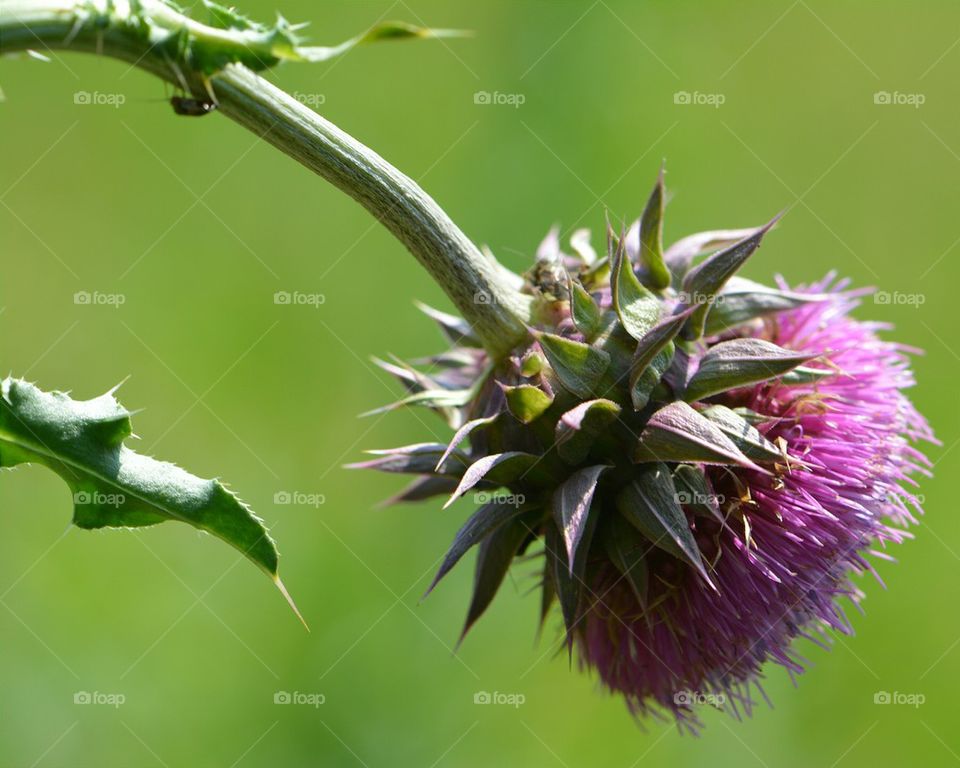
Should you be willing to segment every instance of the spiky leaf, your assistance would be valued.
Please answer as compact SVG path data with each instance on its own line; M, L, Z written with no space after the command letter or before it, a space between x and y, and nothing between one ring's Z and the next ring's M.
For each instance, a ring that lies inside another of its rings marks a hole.
M733 464L752 469L758 469L717 426L686 403L677 401L660 408L652 415L641 433L633 457L635 462L699 462L711 464Z
M685 330L685 335L689 338L697 338L702 335L706 316L713 301L727 282L759 247L764 236L774 225L778 219L774 219L739 242L709 257L687 273L682 283L685 300L688 305L699 304L698 310L692 315Z
M464 473L458 486L444 506L446 508L468 491L484 480L497 485L506 483L523 478L541 461L541 457L526 453L514 451L484 456L469 466Z
M587 340L592 340L601 327L601 311L594 300L579 281L571 278L569 282L569 298L572 318L577 328Z
M683 398L689 402L697 401L721 392L778 377L812 359L812 356L785 349L765 340L748 338L731 340L714 345L702 358L698 369L687 385Z
M756 228L707 231L693 234L678 240L667 249L664 256L666 263L673 273L681 278L686 275L694 259L716 250L728 247L740 241L754 233Z
M721 523L726 523L720 508L719 500L703 470L698 467L687 464L680 464L674 470L673 477L678 496L678 500L682 505L690 508L696 513L710 517Z
M761 434L758 429L731 409L722 405L714 405L702 411L703 415L717 425L738 447L747 457L756 461L775 461L780 458L781 454L778 448Z
M816 294L807 294L785 291L763 285L738 276L731 277L706 316L704 335L711 336L723 333L758 318L764 317L824 300L823 296Z
M634 410L639 411L646 407L656 387L660 384L663 377L672 364L675 353L674 343L670 340L653 358L648 365L637 371L631 370L630 381L630 396ZM638 371L639 375L634 375Z
M615 310L624 329L636 340L640 340L659 321L661 301L638 280L622 241L615 252L611 270L611 291Z
M440 443L419 443L392 449L374 450L366 451L378 457L374 459L346 465L348 469L371 469L391 473L424 474L435 473L460 478L469 462L464 454L454 451L448 452L448 447Z
M639 255L641 263L646 267L652 286L659 291L670 285L671 276L664 260L662 241L663 217L665 202L664 175L662 167L655 185L641 217L639 231Z
M130 413L114 398L112 391L93 400L77 401L60 392L48 393L23 380L7 378L0 382L0 467L9 468L25 463L41 464L55 471L68 485L74 497L74 524L85 529L147 526L170 520L185 522L228 542L276 580L278 555L276 548L260 519L219 481L201 479L174 465L135 453L123 444L131 435Z
M587 399L594 394L610 364L610 357L606 352L586 344L549 333L538 333L536 337L560 383L568 390L582 399Z
M474 335L472 328L466 321L460 318L433 308L421 302L416 302L416 306L425 314L437 323L444 335L455 346L482 347L481 341Z
M552 501L552 509L555 521L562 532L563 541L566 551L569 567L572 573L576 556L591 513L591 506L596 488L601 475L609 467L605 466L591 466L573 473L554 493Z
M649 583L649 570L646 555L654 545L621 515L613 515L603 529L603 544L608 557L627 582L641 606L646 606Z
M464 627L461 634L461 641L476 620L483 614L494 598L519 548L530 532L529 524L522 516L510 520L497 528L481 542L477 557L472 597Z
M563 414L556 425L555 434L557 450L563 460L576 465L585 458L598 435L602 434L620 415L621 409L617 403L603 398L584 402Z
M663 463L640 467L632 482L623 489L616 499L616 505L622 515L656 546L693 566L709 585L714 586L708 575L692 532L682 509L677 500L677 493L669 470Z
M440 581L472 547L478 544L499 527L525 511L523 505L497 500L482 506L472 514L457 533L437 573L424 596L430 593Z
M530 385L520 385L518 386L507 386L503 388L509 410L521 423L528 424L540 417L550 406L553 402L553 396L544 392L541 388Z

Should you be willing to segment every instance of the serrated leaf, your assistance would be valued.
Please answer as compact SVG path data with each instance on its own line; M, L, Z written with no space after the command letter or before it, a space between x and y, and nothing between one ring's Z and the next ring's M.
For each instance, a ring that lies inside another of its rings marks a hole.
M633 267L628 257L622 239L615 252L611 268L610 286L615 310L623 327L634 339L639 340L659 322L661 301L641 283L634 272Z
M656 546L693 566L709 586L715 588L708 575L692 532L682 509L677 500L677 493L669 470L666 465L658 463L640 467L632 482L623 489L616 499L617 508L627 521L633 525Z
M482 541L477 557L472 598L463 630L460 639L461 643L471 627L490 605L504 579L511 564L521 545L530 533L530 524L523 516L510 520L497 528Z
M391 473L418 474L438 474L460 478L470 461L464 454L454 451L447 453L448 446L440 443L420 443L391 449L371 450L366 452L378 457L367 461L348 464L344 468L353 469L371 469Z
M652 415L641 433L633 457L634 462L696 462L712 464L733 464L756 470L763 471L749 460L721 429L686 403L678 401L664 406Z
M713 298L717 296L727 282L759 247L764 236L775 224L778 219L776 218L735 244L709 257L687 273L682 284L685 301L688 305L696 304L700 305L688 322L685 333L688 338L699 338L703 333L705 320Z
M663 168L661 168L655 185L646 205L640 221L639 234L639 259L648 271L654 289L661 290L669 286L671 281L671 276L664 260L662 241L663 217L665 201L664 178Z
M622 515L613 515L603 528L603 543L609 559L626 580L638 602L642 606L646 606L649 583L649 570L646 555L653 546L647 538L639 533Z
M569 283L569 299L573 321L577 328L589 342L601 328L601 311L594 300L578 280L570 278Z
M554 493L552 500L552 510L556 524L561 531L571 575L578 550L591 513L591 506L598 481L601 475L609 467L601 465L582 469L572 474Z
M701 359L699 367L689 382L684 393L684 399L693 402L735 388L768 380L782 375L813 358L813 356L782 348L768 341L749 338L722 342L711 347Z
M498 485L508 483L523 477L529 472L541 461L541 457L532 454L514 451L484 456L469 466L464 473L457 488L443 507L448 507L465 493L482 481L487 481Z
M74 496L74 524L83 529L148 526L170 520L185 522L230 544L276 580L278 555L274 543L260 519L217 480L201 479L174 465L132 452L123 442L131 435L130 414L114 397L112 391L93 400L77 401L60 392L46 393L26 381L7 378L0 383L0 467L10 468L22 463L38 463L51 469L67 483Z
M772 288L738 276L731 277L706 316L704 335L711 336L723 333L755 319L815 303L824 301L825 297L821 295L796 293Z
M610 357L606 352L583 343L548 333L537 333L536 337L547 359L560 382L565 388L582 399L588 399L594 394L610 364Z
M437 323L444 335L453 346L466 346L480 348L482 344L466 321L460 318L433 308L421 302L415 302L417 308Z
M555 441L558 452L563 460L572 464L577 464L585 458L598 435L602 434L620 415L621 409L617 403L604 399L595 399L580 404L562 415L558 421L555 430Z
M751 424L731 409L722 405L712 405L702 411L703 415L717 425L738 447L749 458L755 461L778 461L781 457L781 453L777 447L763 436L756 427Z
M483 505L471 515L457 533L437 573L424 595L425 598L440 581L459 561L468 550L478 544L499 527L525 511L521 505L504 501L495 501Z
M507 403L508 408L513 416L523 424L529 424L541 416L553 403L553 396L548 394L538 387L524 384L517 386L506 386L502 387Z

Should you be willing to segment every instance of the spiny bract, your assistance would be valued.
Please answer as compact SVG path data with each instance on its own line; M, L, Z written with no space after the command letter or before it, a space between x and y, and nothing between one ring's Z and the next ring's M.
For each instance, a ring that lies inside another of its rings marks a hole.
M464 634L490 604L513 559L543 541L541 622L558 601L569 647L638 713L668 712L693 731L700 723L693 705L706 701L737 715L750 711L762 664L770 659L797 673L802 670L789 642L850 628L836 600L862 596L849 577L871 569L864 556L871 547L901 540L919 505L903 487L927 462L910 442L933 436L901 391L913 384L904 348L876 337L880 326L848 318L860 295L832 276L809 288L768 287L734 276L772 226L700 233L662 249L663 178L661 174L640 220L618 236L608 226L606 255L598 259L585 230L571 236L572 255L562 251L555 231L540 246L535 265L518 283L535 299L530 338L503 361L490 360L463 320L426 308L455 346L428 361L427 373L403 364L381 363L404 383L410 395L393 406L419 404L439 412L457 432L449 444L418 444L376 453L375 459L353 466L422 475L394 501L412 501L449 493L451 502L471 491L480 506L459 531L430 589L475 545L480 545Z

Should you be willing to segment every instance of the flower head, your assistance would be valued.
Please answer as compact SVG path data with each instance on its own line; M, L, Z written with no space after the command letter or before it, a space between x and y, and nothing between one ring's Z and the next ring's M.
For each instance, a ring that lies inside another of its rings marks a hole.
M471 492L480 506L459 531L430 589L474 546L478 546L474 592L463 633L487 609L515 556L542 545L542 621L558 602L570 649L638 714L671 712L680 724L697 728L696 704L707 701L737 714L750 711L764 662L775 661L795 674L803 670L790 647L793 639L850 631L839 598L862 599L850 576L872 569L866 554L902 539L920 505L909 489L927 461L912 444L933 435L902 392L913 384L906 349L877 336L883 327L850 318L861 294L831 276L808 288L768 287L734 276L772 226L701 233L662 249L663 180L660 176L640 221L618 235L608 227L606 255L598 259L585 230L574 233L568 255L553 231L540 247L534 267L521 280L534 305L529 339L504 360L490 360L462 320L428 309L455 347L428 361L429 370L384 363L410 390L398 405L423 404L444 416L456 432L450 444L419 444L383 452L359 466L421 475L396 501L450 494L450 502Z

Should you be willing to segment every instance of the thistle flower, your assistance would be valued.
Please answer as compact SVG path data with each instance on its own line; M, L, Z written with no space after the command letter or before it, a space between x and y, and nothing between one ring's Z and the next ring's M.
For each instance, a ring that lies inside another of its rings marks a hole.
M395 501L415 501L443 494L452 502L472 491L480 506L460 529L430 589L473 547L478 546L474 587L463 634L490 605L513 559L542 543L541 623L558 602L569 649L637 714L669 713L691 731L700 724L694 705L706 699L738 716L751 710L763 663L774 660L793 674L803 670L790 645L795 637L827 639L828 630L851 631L838 599L862 599L850 576L873 570L865 555L901 539L921 508L909 489L928 463L912 442L933 439L930 429L901 391L913 384L905 347L878 338L883 326L850 318L862 295L831 275L808 288L766 287L735 275L775 222L755 229L704 232L662 249L663 179L662 172L640 220L618 235L607 225L606 255L598 257L585 230L573 233L570 254L562 250L555 230L544 241L528 274L510 277L534 300L528 339L501 360L490 359L465 321L424 307L454 346L420 366L380 363L408 388L408 397L388 407L422 405L438 412L456 432L449 444L417 444L382 452L357 467L420 475Z

